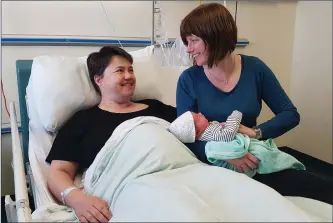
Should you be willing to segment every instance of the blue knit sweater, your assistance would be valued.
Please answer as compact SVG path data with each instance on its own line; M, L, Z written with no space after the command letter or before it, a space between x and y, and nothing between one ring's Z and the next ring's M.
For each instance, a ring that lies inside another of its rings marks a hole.
M178 81L176 97L177 111L178 116L187 111L201 112L210 121L214 121L224 122L233 111L237 110L243 113L242 124L248 127L253 127L257 125L257 120L262 108L262 101L265 102L275 115L275 117L268 121L259 125L263 135L263 139L274 138L280 136L298 125L300 120L300 116L295 107L281 86L275 75L267 65L258 58L253 56L241 55L242 67L240 78L234 89L230 92L224 92L215 87L208 79L204 72L203 67L195 66L189 68L182 73ZM201 145L199 150L204 150Z

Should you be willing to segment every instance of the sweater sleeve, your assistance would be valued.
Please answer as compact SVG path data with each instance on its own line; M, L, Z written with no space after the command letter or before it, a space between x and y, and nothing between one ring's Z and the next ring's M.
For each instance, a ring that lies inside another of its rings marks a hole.
M275 138L280 136L292 129L298 125L300 121L300 116L297 109L287 95L284 90L281 86L278 80L272 71L265 63L258 59L258 64L260 68L261 89L262 99L272 111L276 115L272 119L266 122L258 125L262 132L262 136L264 139L271 138Z
M193 83L191 78L189 74L189 71L185 70L180 76L178 80L176 91L176 101L177 115L179 116L188 111L197 112L196 96L193 87Z
M242 113L238 111L232 111L234 112L230 115L225 123L225 127L222 127L219 123L213 124L210 125L205 131L199 139L201 140L208 141L219 141L228 142L233 141L238 131L241 121L242 117Z

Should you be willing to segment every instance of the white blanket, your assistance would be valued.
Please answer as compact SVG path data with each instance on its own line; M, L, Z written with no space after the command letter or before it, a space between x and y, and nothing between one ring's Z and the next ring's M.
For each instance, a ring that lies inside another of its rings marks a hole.
M246 176L224 168L209 166L198 161L190 150L166 130L170 123L153 117L140 117L125 122L118 127L102 149L86 173L84 186L87 193L103 198L110 204L110 208L113 214L112 222L121 221L144 221L149 222L174 221L209 222L232 221L281 221L288 222L295 221L299 222L316 221L321 220L304 211L272 189ZM46 212L40 212L35 220L43 221L42 215L46 216ZM70 219L68 215L69 211L63 210L67 217L64 221ZM48 212L47 214L49 221L53 217Z

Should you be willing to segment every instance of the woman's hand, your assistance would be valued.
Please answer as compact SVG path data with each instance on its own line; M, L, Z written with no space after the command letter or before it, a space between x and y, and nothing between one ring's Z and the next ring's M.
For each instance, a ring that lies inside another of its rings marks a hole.
M257 167L259 160L254 156L250 153L247 153L246 155L241 158L234 159L228 160L224 160L228 163L236 167L237 172L244 173L245 171L249 172Z
M76 190L73 190L72 192L67 195L66 200L69 206L71 206L75 211L76 216L79 218L80 222L108 222L112 217L111 211L109 209L108 203L102 199L99 198L94 196L89 196L84 194L80 191Z
M251 128L249 128L241 124L238 130L238 132L246 135L251 138L255 138L256 136L256 135L255 131Z
M108 205L104 200L96 197L87 195L79 189L75 189L70 192L65 198L65 202L71 207L75 210L75 213L81 222L107 222L111 219L112 215ZM53 160L51 164L51 168L49 173L47 182L49 188L52 193L59 201L62 199L60 193L66 188L73 185L75 176L77 172L78 166L76 163L67 161Z

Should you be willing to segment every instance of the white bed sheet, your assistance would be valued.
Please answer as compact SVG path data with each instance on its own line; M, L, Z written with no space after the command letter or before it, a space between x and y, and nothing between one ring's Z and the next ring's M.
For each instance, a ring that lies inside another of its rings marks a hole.
M316 200L300 197L294 197L286 196L287 200L288 199L296 205L307 212L318 218L318 222L324 222L322 221L328 222L332 222L333 218L333 212L332 205L327 204Z
M56 201L49 191L47 187L46 181L49 168L49 164L45 160L48 154L54 140L54 136L46 131L42 126L39 121L38 117L35 111L31 107L28 98L26 98L27 103L28 107L28 111L30 120L29 125L29 161L33 178L33 186L32 188L36 203L35 206L37 208L50 203L55 203ZM332 206L315 200L299 197L286 197L291 201L303 209L311 212L314 216L318 216L321 221L323 220L325 221L332 222ZM75 179L75 185L80 186L82 177L81 175L77 175Z
M34 186L33 191L36 198L36 208L46 204L56 202L48 190L46 184L46 178L48 171L49 165L45 161L46 154L45 153L51 146L53 141L53 137L45 132L35 128L30 127L29 146L29 157L31 168L33 174L34 180ZM285 197L301 208L311 213L315 216L319 217L321 221L323 220L328 222L332 222L332 206L322 202L314 200L301 197ZM82 177L77 175L75 182L76 186L80 184Z

